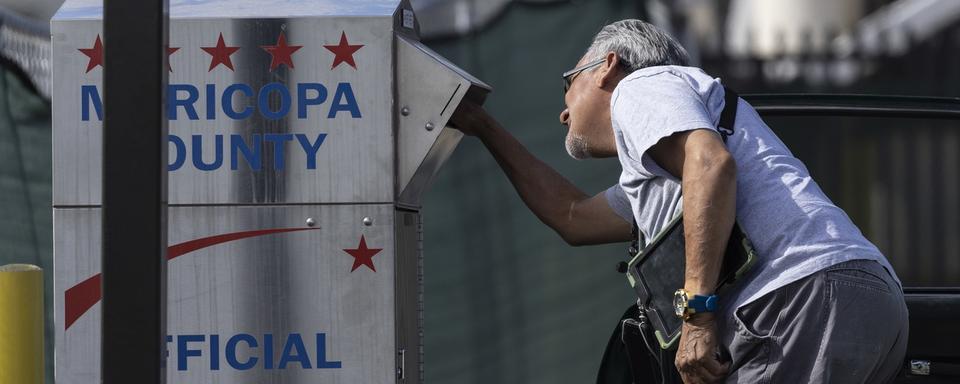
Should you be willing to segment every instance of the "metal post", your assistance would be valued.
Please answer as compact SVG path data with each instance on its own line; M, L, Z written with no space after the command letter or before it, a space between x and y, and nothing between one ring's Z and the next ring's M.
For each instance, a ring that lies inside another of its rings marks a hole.
M168 0L106 0L104 6L104 86L102 272L102 351L101 370L103 383L165 383L164 359L166 324L167 126L164 110L167 70L164 65L168 35Z
M43 274L40 268L32 265L18 264L0 266L0 383L40 384L44 382L43 331L44 327L43 306Z

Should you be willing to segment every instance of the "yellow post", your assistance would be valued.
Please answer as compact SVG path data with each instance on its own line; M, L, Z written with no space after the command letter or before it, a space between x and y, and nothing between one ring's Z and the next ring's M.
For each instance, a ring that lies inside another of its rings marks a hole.
M44 328L43 305L43 282L42 269L34 265L18 264L0 266L0 384L39 384L44 382L43 333Z

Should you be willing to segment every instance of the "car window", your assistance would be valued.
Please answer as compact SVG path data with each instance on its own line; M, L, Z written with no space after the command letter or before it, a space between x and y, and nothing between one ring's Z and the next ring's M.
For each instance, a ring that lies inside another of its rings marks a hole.
M960 287L960 121L925 119L856 117L788 117L772 116L763 118L798 158L806 164L814 178L829 197L848 214L870 240L887 256L906 287Z

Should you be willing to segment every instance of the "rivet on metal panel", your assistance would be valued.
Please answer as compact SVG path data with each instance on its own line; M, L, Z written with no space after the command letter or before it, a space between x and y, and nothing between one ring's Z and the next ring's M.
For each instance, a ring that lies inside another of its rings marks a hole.
M405 106L401 108L401 113L403 116L407 116L410 114L410 110L409 107Z
M313 227L316 225L316 221L311 217L308 217L306 220L306 225L309 227Z
M426 130L428 131L432 131L434 128L434 124L431 122L427 122L425 126Z
M373 223L372 219L368 217L364 217L362 220L363 225L367 226L371 226Z

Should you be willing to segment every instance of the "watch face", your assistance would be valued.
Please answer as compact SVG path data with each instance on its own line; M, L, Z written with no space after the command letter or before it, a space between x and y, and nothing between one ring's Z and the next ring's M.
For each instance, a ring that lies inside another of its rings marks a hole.
M677 316L683 318L686 310L687 304L687 299L686 294L683 290L679 290L675 292L673 302L675 313Z

